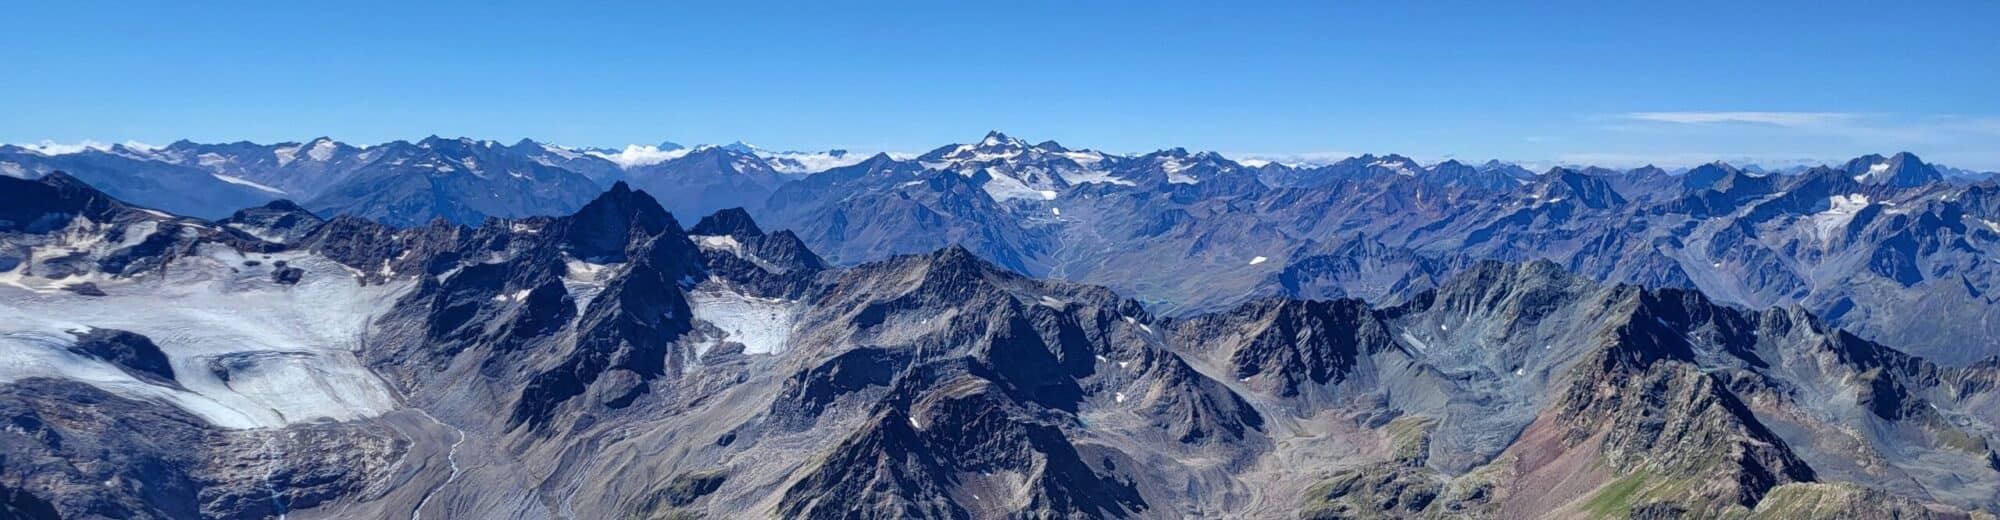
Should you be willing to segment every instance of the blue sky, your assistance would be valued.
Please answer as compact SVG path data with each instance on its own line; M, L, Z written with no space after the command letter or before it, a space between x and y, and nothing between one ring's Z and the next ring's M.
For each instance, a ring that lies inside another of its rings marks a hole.
M2000 2L1537 2L1525 6L1478 2L1011 2L607 4L589 7L477 2L181 5L177 3L61 1L12 5L1 38L9 71L0 80L0 142L299 140L325 135L361 144L439 134L509 140L526 137L572 145L745 140L769 148L922 151L942 143L975 140L988 129L1118 152L1139 152L1174 146L1270 156L1397 152L1426 159L1449 157L1618 164L1840 158L1871 152L1913 151L1937 163L2000 170Z

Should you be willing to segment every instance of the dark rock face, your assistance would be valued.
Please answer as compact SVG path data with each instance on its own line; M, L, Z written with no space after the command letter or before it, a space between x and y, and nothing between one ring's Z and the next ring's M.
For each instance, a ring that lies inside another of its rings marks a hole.
M107 220L124 205L66 173L58 171L48 174L38 181L0 177L0 217L0 230L33 232L45 232L66 223L72 217L81 216L98 220Z
M1763 425L1737 396L1720 388L1722 383L1684 364L1663 362L1650 366L1633 366L1617 360L1606 351L1604 360L1585 360L1584 371L1606 370L1595 377L1584 375L1564 393L1552 411L1552 420L1575 426L1563 434L1564 442L1576 445L1591 443L1623 475L1643 471L1698 481L1690 506L1715 507L1722 503L1754 507L1767 491L1785 483L1814 481L1815 473L1789 449L1785 442Z
M1177 323L1177 329L1194 336L1237 336L1241 342L1227 357L1233 376L1246 379L1262 375L1275 379L1279 396L1297 396L1303 385L1322 385L1337 384L1350 375L1361 357L1378 353L1394 347L1387 327L1366 304L1357 300L1317 301L1274 300L1253 302L1227 314L1208 315Z
M1040 468L1027 479L1027 506L1014 514L1066 516L1115 516L1137 514L1147 508L1135 489L1089 467L1057 426L1037 423L1008 404L1008 400L991 394L995 389L981 381L968 379L949 382L944 392L916 404L923 413L917 417L888 409L835 449L828 459L789 491L779 508L786 515L809 517L837 517L861 514L907 514L912 516L963 518L974 516L968 508L977 499L963 500L953 488L962 474ZM937 458L940 453L955 453L957 457Z
M4 485L0 485L0 516L17 519L28 520L50 520L61 519L60 515L54 507L46 501L26 491L10 488Z
M275 269L271 272L272 281L280 284L291 285L297 284L302 278L304 274L304 270L294 267L285 266L280 263L275 265Z
M276 200L262 206L239 210L226 219L220 220L217 224L246 233L263 240L280 243L291 243L303 238L325 221L307 210L288 200Z
M71 348L78 353L102 359L137 375L151 376L160 380L171 382L175 379L173 370L163 352L147 337L126 331L107 329L92 329L75 333L77 341Z
M559 364L530 378L511 413L508 423L537 426L547 422L556 407L588 390L603 377L614 372L630 373L641 383L667 375L671 341L692 328L688 305L677 290L674 264L656 266L648 263L636 263L625 276L610 284L579 320L580 333L572 350L562 357ZM606 388L607 406L619 409L646 392L644 384L635 384L625 388Z
M694 235L724 235L742 238L763 236L764 232L758 227L750 215L744 208L736 207L721 210L702 218L689 232Z

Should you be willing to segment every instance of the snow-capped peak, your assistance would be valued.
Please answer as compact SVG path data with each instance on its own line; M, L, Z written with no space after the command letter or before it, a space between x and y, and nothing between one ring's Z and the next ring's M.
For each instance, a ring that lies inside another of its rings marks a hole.
M1380 168L1391 171L1399 175L1406 176L1414 176L1416 173L1414 162L1406 158L1394 154L1385 156L1367 164L1371 168Z
M338 149L339 144L331 139L326 137L321 137L312 141L310 147L307 151L307 155L311 160L323 162L329 160Z
M988 133L978 145L981 148L994 148L998 147L1017 148L1022 148L1026 147L1026 142L1017 138L1010 137L996 130Z

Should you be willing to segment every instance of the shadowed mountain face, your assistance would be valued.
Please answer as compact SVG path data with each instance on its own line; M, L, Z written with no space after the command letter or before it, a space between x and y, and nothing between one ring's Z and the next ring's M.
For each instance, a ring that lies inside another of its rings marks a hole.
M567 216L399 228L345 215L326 220L274 203L214 224L133 208L64 175L35 181L0 179L0 194L33 194L0 219L0 343L10 363L0 365L0 489L11 510L122 517L331 515L507 518L733 516L748 511L784 517L1552 517L1672 515L1796 518L1827 502L1851 511L1924 517L1994 509L2000 488L1993 438L2000 366L1947 366L1845 333L1798 305L1749 310L1717 303L1697 290L1600 283L1559 263L1446 260L1417 267L1418 252L1359 239L1317 249L1315 254L1371 259L1290 284L1323 288L1385 264L1413 266L1374 279L1397 303L1259 298L1215 312L1163 318L1107 288L1028 277L957 245L845 267L829 264L789 230L770 231L741 209L720 210L687 227L646 192L619 183ZM1548 197L1610 200L1595 181L1541 178Z

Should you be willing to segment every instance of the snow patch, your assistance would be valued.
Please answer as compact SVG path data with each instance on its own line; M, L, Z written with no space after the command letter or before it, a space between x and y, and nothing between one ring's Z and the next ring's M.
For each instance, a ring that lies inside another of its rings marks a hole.
M723 290L691 291L687 297L695 319L713 326L724 334L719 340L742 344L746 354L773 354L783 352L788 344L793 322L792 302L781 299L756 297ZM697 346L697 356L706 353L707 345Z
M1096 170L1062 171L1059 175L1068 183L1073 186L1085 184L1111 184L1125 186L1136 186L1135 182L1113 176L1109 171Z
M1257 256L1249 261L1248 265L1257 265L1266 262L1269 258L1262 256Z
M1858 182L1862 182L1872 178L1875 178L1888 171L1891 165L1887 162L1873 163L1865 173L1855 176L1854 180Z
M1167 174L1167 182L1174 184L1196 184L1200 180L1193 176L1183 173L1188 166L1178 158L1174 157L1159 157L1161 169Z
M397 407L392 391L356 358L361 336L379 313L413 285L408 282L363 286L335 262L301 253L273 254L259 266L246 266L243 253L215 245L203 245L196 254L175 261L169 269L136 278L98 281L108 295L94 298L60 292L42 293L0 286L0 352L0 384L35 377L55 377L79 381L128 398L157 401L177 406L219 427L235 429L275 427L318 419L349 420L379 415ZM168 357L181 389L137 379L108 363L68 352L75 339L69 332L90 327L126 330L150 337ZM285 286L270 281L275 259L307 271L300 284Z
M989 180L983 184L982 188L997 201L1004 201L1016 199L1048 199L1053 197L1045 197L1042 192L1029 186L1013 176L988 168Z
M280 166L284 166L295 160L297 153L301 148L298 146L286 146L273 149L273 154Z
M1813 236L1823 241L1830 239L1832 235L1850 223L1856 214L1870 204L1870 200L1865 194L1830 196L1828 209L1810 216Z
M583 313L589 303L602 292L610 276L615 269L615 265L589 263L571 258L565 261L566 270L563 279L565 289L573 298L579 315Z
M310 159L314 161L323 162L329 160L337 148L336 143L328 139L321 139L314 142L313 146L308 150L307 154Z
M238 177L217 173L211 175L217 179L227 183L245 186L274 194L285 195L285 191L266 185Z

